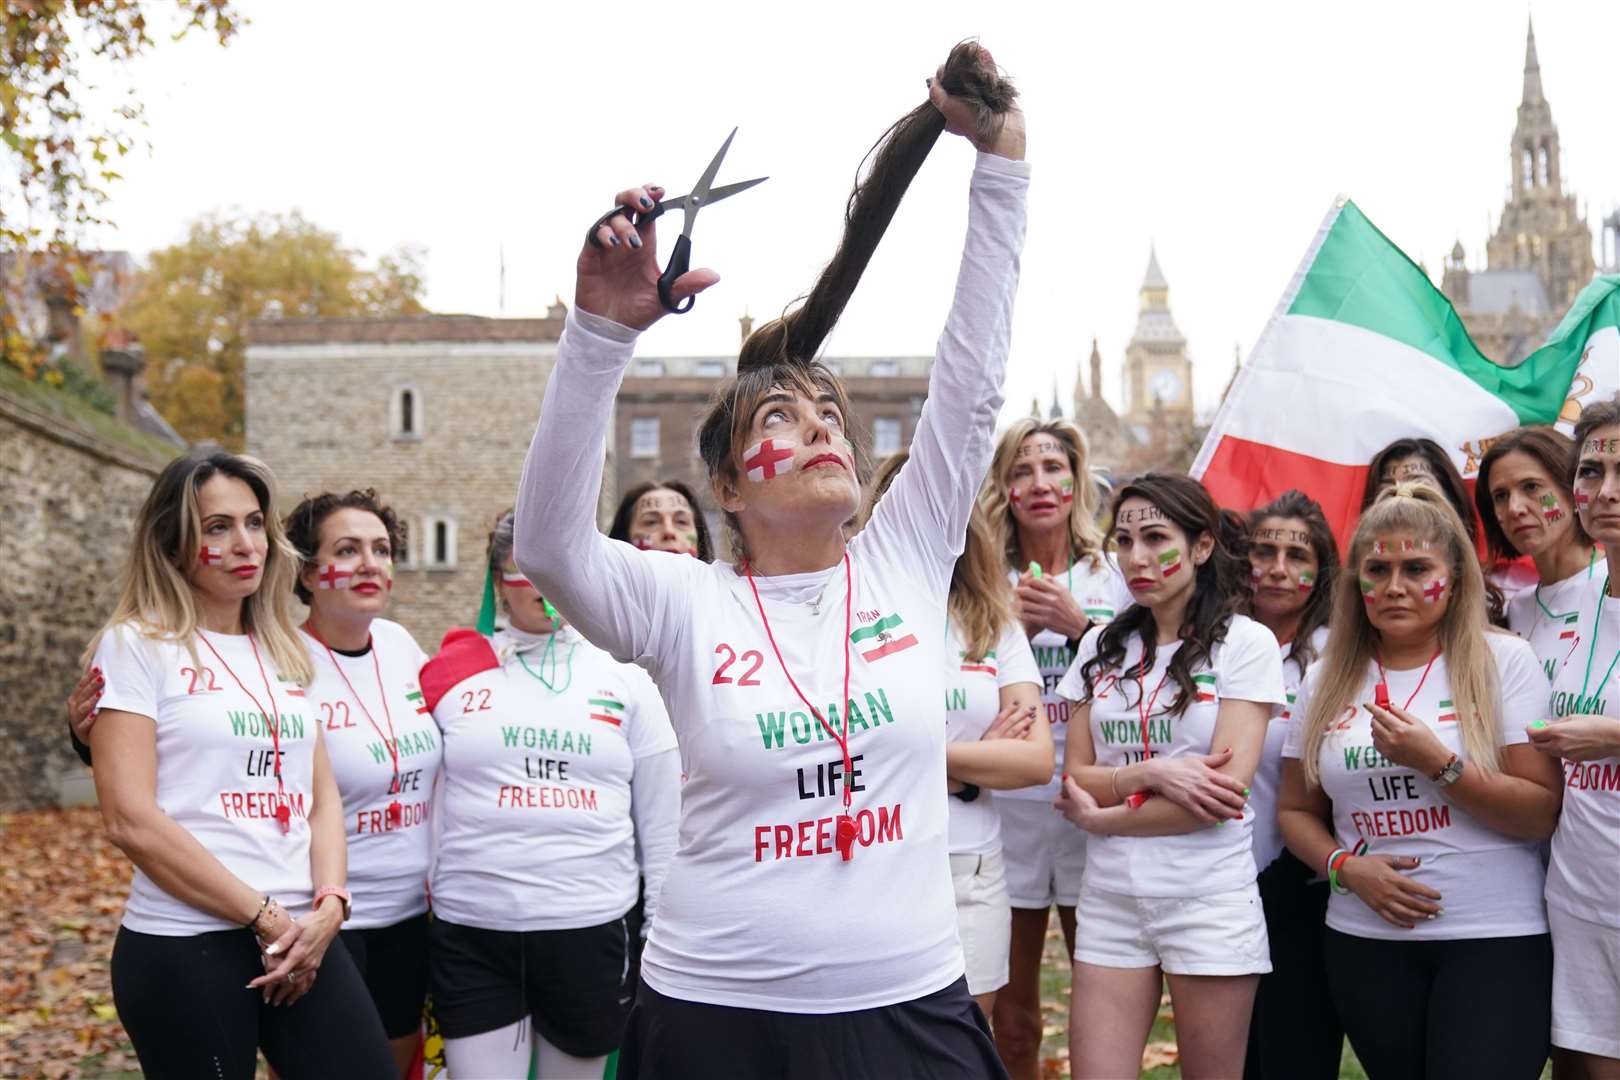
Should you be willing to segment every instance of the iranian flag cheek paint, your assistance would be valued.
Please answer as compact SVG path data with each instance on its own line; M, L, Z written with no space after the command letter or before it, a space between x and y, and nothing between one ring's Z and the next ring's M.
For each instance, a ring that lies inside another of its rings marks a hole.
M1359 580L1359 585L1362 597L1364 601L1369 607L1374 603L1375 595L1375 585L1369 580L1363 578Z
M1063 503L1067 505L1072 503L1074 499L1074 481L1072 477L1064 477L1060 483L1060 490Z
M1313 588L1315 583L1316 577L1311 571L1305 570L1300 572L1298 583L1298 590L1302 593L1309 593Z
M1183 569L1183 563L1180 551L1176 548L1167 550L1158 555L1157 559L1161 574L1165 579Z

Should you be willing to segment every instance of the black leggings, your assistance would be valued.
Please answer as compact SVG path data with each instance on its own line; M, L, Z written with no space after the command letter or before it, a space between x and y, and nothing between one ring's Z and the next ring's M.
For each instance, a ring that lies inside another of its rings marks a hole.
M1361 938L1327 929L1325 947L1332 996L1351 1043L1370 1080L1389 1078L1535 1080L1548 1056L1550 1035L1552 953L1549 935L1432 941L1407 941Z
M1312 871L1286 850L1259 875L1258 884L1268 932L1273 970L1260 977L1250 1028L1244 1080L1338 1080L1344 1035L1330 995L1323 948L1324 922L1329 890L1327 881L1311 883Z
M333 939L310 991L289 1006L265 1005L262 991L244 986L265 971L252 933L242 928L181 937L152 935L119 928L111 959L112 992L119 1016L133 1044L145 1075L153 1079L207 1077L211 1080L252 1080L258 1048L283 1080L334 1077L397 1080L398 1073L375 1008L342 941Z

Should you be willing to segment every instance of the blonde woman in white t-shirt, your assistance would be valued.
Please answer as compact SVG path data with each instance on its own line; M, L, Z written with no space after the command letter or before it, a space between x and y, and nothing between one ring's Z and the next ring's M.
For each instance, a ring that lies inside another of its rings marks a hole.
M259 1049L282 1078L397 1076L376 1010L337 934L348 905L342 805L316 720L304 698L312 665L290 617L291 584L299 562L274 516L274 480L256 459L218 452L183 456L164 468L140 512L119 601L90 651L105 683L91 736L98 796L109 835L137 867L112 958L113 998L147 1075L252 1078Z
M1000 813L1011 908L1010 980L997 998L993 1026L999 1050L1013 1080L1033 1080L1038 1076L1043 1027L1040 986L1041 960L1051 909L1055 906L1068 953L1073 953L1076 904L1085 862L1086 834L1071 827L1053 808L1071 706L1055 689L1071 664L1076 646L1089 626L1107 623L1130 599L1096 522L1100 497L1089 468L1089 450L1084 434L1068 420L1023 418L1002 433L982 499L1006 576L1013 582L1017 608L1042 678L1042 703L1055 745L1054 767L1038 784L997 793L994 803Z
M999 991L1009 980L1010 907L1004 867L1001 818L988 792L1042 782L1051 774L1054 756L1049 727L1040 707L1040 672L1013 607L1013 599L982 504L970 516L964 549L952 572L947 615L945 677L947 740L946 765L949 782L949 849L968 988L986 1015L990 1015ZM905 450L886 458L874 477L866 518L910 456Z
M1548 719L1530 724L1530 743L1564 773L1563 805L1550 850L1546 897L1553 948L1552 1037L1556 1075L1595 1080L1620 1079L1620 718L1620 530L1620 399L1612 398L1587 405L1573 430L1574 445L1569 472L1574 505L1586 530L1605 550L1599 578L1579 601L1576 646L1554 676Z
M1026 219L1022 116L985 50L965 42L930 81L930 97L890 131L850 204L843 245L802 306L754 331L700 429L699 444L734 562L708 564L611 541L596 531L595 510L614 395L638 335L663 315L653 221L628 217L652 212L661 188L631 188L579 256L576 293L519 491L515 560L588 641L648 669L669 707L684 770L679 841L651 929L618 1070L621 1078L815 1075L962 1078L1004 1075L984 1021L965 984L948 855L944 702L940 682L949 578L992 450ZM815 359L912 177L943 129L967 135L976 145L960 276L906 464L865 528L850 540L844 528L860 506L861 447L843 381ZM694 270L673 281L672 303L716 282L712 271Z
M1351 540L1325 651L1299 689L1285 746L1278 822L1293 855L1331 879L1325 949L1329 983L1341 1023L1370 1076L1534 1078L1547 1058L1552 961L1538 847L1557 821L1561 786L1557 764L1529 745L1526 728L1546 713L1547 683L1526 641L1487 625L1484 577L1462 522L1440 491L1423 483L1397 483L1364 513Z
M1252 850L1253 811L1245 803L1274 707L1286 700L1277 638L1265 627L1232 609L1245 570L1224 544L1218 509L1203 487L1187 476L1149 473L1122 487L1115 496L1112 535L1134 603L1109 625L1089 631L1058 691L1076 703L1059 808L1090 837L1080 900L1070 1015L1071 1067L1076 1077L1113 1078L1136 1072L1165 980L1177 1015L1177 1036L1184 1073L1207 1077L1240 1077L1257 977L1271 968Z

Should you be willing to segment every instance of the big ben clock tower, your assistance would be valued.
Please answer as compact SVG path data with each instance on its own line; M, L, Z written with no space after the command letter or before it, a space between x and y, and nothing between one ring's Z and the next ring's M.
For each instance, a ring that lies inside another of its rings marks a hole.
M1126 349L1124 380L1126 403L1124 420L1131 425L1149 425L1157 405L1167 423L1191 423L1194 413L1192 390L1192 365L1187 353L1187 342L1174 321L1168 302L1169 287L1153 251L1150 247L1150 260L1140 292L1139 316L1134 334Z

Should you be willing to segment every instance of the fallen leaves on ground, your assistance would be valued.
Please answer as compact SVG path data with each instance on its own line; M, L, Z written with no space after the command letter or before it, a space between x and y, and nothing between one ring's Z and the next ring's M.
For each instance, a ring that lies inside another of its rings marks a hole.
M0 934L0 1075L54 1078L78 1077L82 1060L95 1056L98 1071L113 1072L138 1068L111 1001L109 959L131 873L130 863L107 841L97 811L91 808L0 814L0 911L7 914L7 926Z
M1146 1070L1154 1068L1175 1065L1179 1062L1179 1051L1176 1043L1162 1042L1150 1042L1144 1049L1141 1069Z

